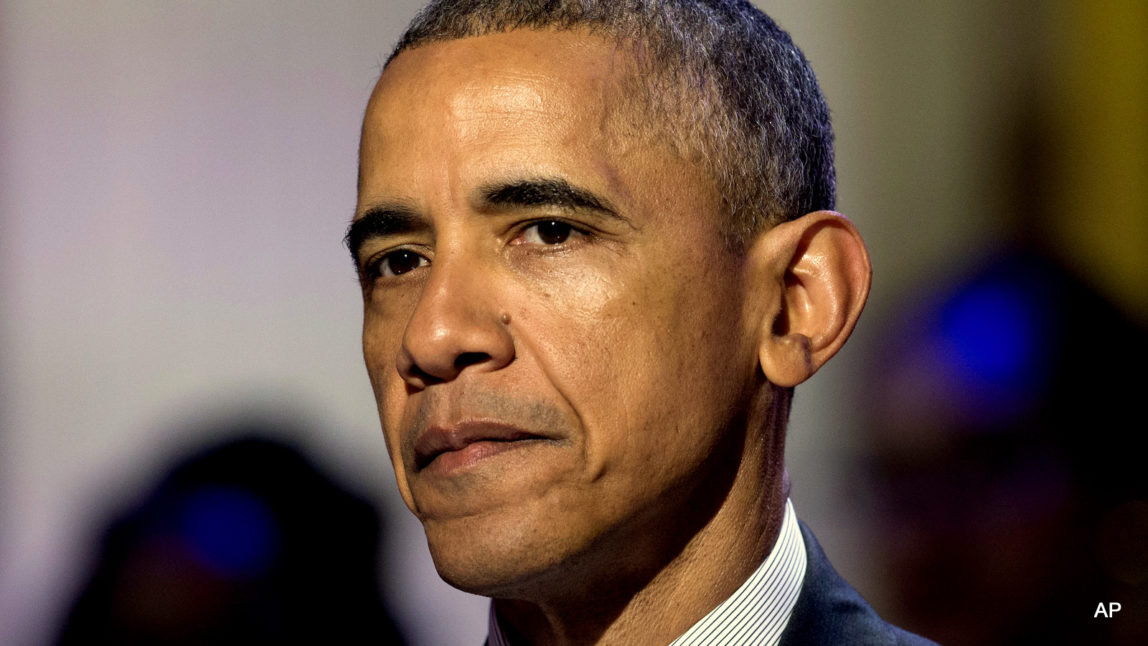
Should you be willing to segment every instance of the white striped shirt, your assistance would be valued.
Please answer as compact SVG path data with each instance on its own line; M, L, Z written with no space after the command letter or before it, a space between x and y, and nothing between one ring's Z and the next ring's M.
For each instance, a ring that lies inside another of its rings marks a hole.
M779 535L768 557L733 594L672 642L669 646L776 646L790 618L804 579L807 557L802 536L791 501L787 501ZM488 646L511 646L502 630L492 602L489 615Z

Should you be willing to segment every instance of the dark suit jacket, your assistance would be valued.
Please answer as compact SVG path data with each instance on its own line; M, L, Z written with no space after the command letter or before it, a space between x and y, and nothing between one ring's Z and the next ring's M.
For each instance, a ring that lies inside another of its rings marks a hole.
M857 592L836 573L810 529L802 522L801 529L808 556L806 574L794 610L780 641L780 646L856 645L873 646L937 646L933 642L898 628L882 620Z

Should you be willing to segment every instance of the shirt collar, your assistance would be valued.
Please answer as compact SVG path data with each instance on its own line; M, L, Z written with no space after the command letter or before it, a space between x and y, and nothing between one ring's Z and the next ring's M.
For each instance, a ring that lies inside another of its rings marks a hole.
M803 540L791 501L787 500L778 537L768 557L733 594L670 644L670 646L702 646L749 643L776 646L790 618L804 579L807 557ZM488 646L510 646L491 603L489 615Z

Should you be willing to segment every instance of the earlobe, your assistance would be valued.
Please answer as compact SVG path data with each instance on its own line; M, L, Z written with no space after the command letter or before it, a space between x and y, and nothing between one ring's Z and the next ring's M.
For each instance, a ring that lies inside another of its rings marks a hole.
M830 211L818 211L776 226L758 237L750 250L758 293L761 299L758 356L761 368L770 382L783 387L792 387L808 379L839 350L852 332L867 299L871 278L871 265L863 242L854 225L841 215Z

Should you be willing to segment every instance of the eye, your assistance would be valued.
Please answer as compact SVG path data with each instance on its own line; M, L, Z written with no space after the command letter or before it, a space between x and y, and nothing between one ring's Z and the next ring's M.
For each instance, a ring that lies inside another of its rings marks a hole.
M567 241L573 234L580 233L572 225L556 220L548 220L533 223L522 231L523 242L534 244L551 245L558 245Z
M408 249L401 249L384 254L367 266L366 273L373 277L395 277L429 264L428 258Z

